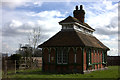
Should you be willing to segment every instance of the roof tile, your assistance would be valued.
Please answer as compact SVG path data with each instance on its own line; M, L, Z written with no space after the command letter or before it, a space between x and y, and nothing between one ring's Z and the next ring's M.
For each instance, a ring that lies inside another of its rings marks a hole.
M60 31L55 35L48 40L42 44L37 47L61 47L70 46L68 47L72 46L71 47L77 46L76 47L78 46L83 47L87 47L85 46L90 47L99 48L108 49L109 51L109 48L107 47L95 37L91 35L85 34L79 31L73 30L64 30Z

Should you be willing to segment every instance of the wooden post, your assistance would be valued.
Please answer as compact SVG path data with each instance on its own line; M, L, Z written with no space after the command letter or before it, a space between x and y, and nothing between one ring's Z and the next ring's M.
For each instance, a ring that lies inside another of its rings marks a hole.
M7 76L7 60L5 60L5 72L4 73L6 78Z

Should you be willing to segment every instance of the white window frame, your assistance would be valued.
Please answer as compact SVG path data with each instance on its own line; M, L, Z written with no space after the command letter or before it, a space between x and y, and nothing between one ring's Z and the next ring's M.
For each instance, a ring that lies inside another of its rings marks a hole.
M89 55L89 64L91 64L90 61L91 63L90 58L91 60L90 56L90 52Z
M63 51L64 49L62 50L62 49L59 49L60 50L60 52L57 52L57 64L68 64L68 53L66 53L66 56L67 58L64 57L65 55ZM60 59L61 61L59 61L59 58L62 58ZM66 61L65 60L66 60ZM65 61L65 62L64 61Z
M61 63L62 60L60 59L62 59L61 56L62 55L61 52L57 52L57 64L62 64L62 61ZM60 62L59 60L60 60L61 60Z

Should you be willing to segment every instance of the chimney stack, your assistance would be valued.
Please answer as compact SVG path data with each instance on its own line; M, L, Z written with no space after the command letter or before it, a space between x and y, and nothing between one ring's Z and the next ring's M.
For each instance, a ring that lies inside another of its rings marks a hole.
M74 13L74 17L78 19L80 22L84 23L85 11L84 12L83 7L84 6L80 5L80 9L79 11L78 6L76 6L76 10L74 10L73 15Z

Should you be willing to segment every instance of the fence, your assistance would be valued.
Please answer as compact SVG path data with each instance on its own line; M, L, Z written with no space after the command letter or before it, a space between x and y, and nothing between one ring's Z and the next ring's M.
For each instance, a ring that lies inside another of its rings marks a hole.
M120 56L107 56L107 62L108 66L112 66L119 65L120 67Z
M3 73L2 73L5 77L7 75L8 71L14 71L16 74L16 70L30 69L42 68L42 58L40 57L32 57L32 59L19 60L19 61L16 60L12 61L14 60L3 59L2 62L2 69Z

